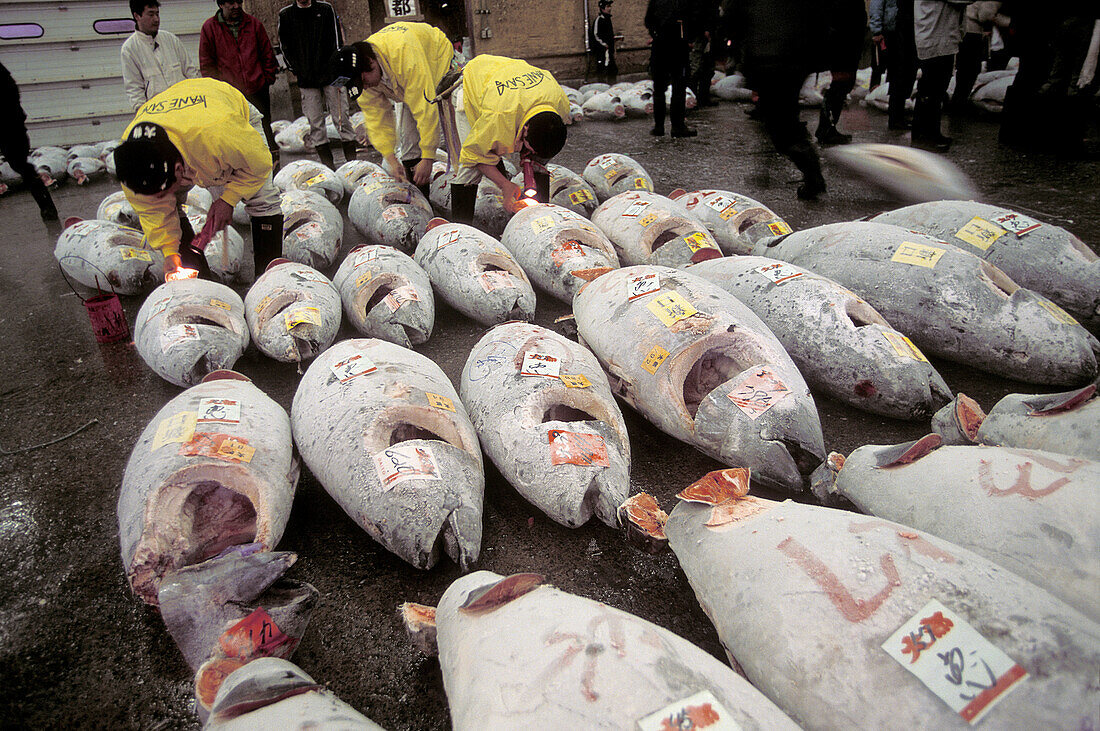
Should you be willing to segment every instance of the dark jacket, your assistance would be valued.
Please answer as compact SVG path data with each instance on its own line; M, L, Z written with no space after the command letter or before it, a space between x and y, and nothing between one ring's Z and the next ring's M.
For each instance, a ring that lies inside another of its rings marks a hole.
M202 75L229 83L248 97L275 82L278 67L274 52L263 24L254 16L244 13L236 39L222 18L220 10L204 23L200 32L199 61Z
M821 0L736 0L729 6L733 14L731 21L740 31L746 66L787 68L808 74L823 67L827 21L825 5Z
M614 30L611 15L606 13L600 12L593 21L590 31L590 48L595 52L602 56L605 49L614 55Z
M282 9L278 16L278 37L285 61L297 79L300 88L320 88L329 84L333 79L328 63L332 55L344 42L339 19L332 5L320 0L314 0L308 8L303 8L294 3Z
M662 44L681 42L685 43L692 39L694 31L692 24L694 17L694 11L690 3L685 0L649 0L644 20L645 26L655 43Z

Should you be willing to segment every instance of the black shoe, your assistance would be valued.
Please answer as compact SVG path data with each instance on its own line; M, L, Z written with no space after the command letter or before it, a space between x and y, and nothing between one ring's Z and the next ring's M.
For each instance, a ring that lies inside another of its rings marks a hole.
M912 124L904 118L899 119L891 118L888 123L888 129L897 131L908 130L912 128Z
M948 150L952 143L952 139L941 134L937 134L931 135L920 135L914 134L911 139L911 146L921 149L937 152L943 152Z
M650 134L653 136L664 136L665 133L663 127L655 127L650 130Z
M818 196L826 191L826 187L824 179L819 173L816 177L812 176L808 176L799 186L797 190L797 195L800 200L816 200Z
M56 209L52 204L48 207L44 207L39 210L43 221L56 221L60 219Z
M829 127L823 130L819 127L815 135L820 144L829 146L834 145L841 145L850 143L852 140L852 135L842 133L835 127Z
M671 131L671 136L675 138L685 138L694 137L698 134L696 130L685 126L679 128L673 127Z

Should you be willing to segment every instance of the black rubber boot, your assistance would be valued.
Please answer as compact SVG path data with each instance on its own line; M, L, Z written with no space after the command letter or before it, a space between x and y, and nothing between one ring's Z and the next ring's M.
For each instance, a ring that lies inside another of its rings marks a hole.
M452 184L450 186L452 222L473 225L478 186L474 184Z
M419 157L414 159L402 161L402 165L405 169L407 180L415 186L426 198L430 199L430 183L423 185L418 185L413 181L414 169L423 159Z
M941 99L937 96L930 96L918 95L914 111L911 140L912 146L931 151L946 151L953 141L940 133L941 113Z
M327 142L315 147L316 151L322 163L331 169L335 169L334 159L330 143Z
M663 136L665 133L664 128L667 109L663 91L659 95L654 91L653 98L653 106L654 126L649 133L654 136Z
M282 214L269 215L271 216L251 217L251 225L252 239L255 268L255 275L258 279L264 272L271 261L282 256L282 246L284 218Z
M820 162L816 151L808 140L804 140L790 146L785 153L803 174L803 181L797 189L797 194L800 199L807 200L814 200L827 189L821 171Z
M838 131L837 126L844 102L844 97L837 98L838 94L832 93L832 86L824 91L824 98L819 111L819 122L815 135L821 145L832 145L847 144L852 141L852 136Z
M49 191L41 180L36 174L25 179L28 188L39 207L41 218L45 221L57 221L59 217L51 195Z
M346 163L357 159L358 150L357 149L357 142L354 140L342 140L342 146Z

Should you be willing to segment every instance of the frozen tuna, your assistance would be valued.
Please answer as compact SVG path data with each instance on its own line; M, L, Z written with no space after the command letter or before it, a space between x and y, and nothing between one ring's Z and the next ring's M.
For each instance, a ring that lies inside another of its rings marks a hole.
M320 162L306 159L292 161L286 164L276 173L273 179L274 184L282 191L294 189L311 191L323 195L332 203L337 204L344 198L344 185L342 179L332 170Z
M352 195L348 209L349 220L370 243L388 245L408 253L414 251L433 214L430 203L413 184L390 178L374 177L364 184L357 187Z
M251 244L247 245L239 233L231 226L227 226L223 231L213 237L204 250L204 257L212 274L225 283L247 284L254 280L255 276ZM208 209L186 203L180 206L194 233L198 233L205 225Z
M478 184L474 215L474 226L493 237L500 237L512 215L505 207L502 193L497 185L487 178L483 178ZM442 215L451 217L450 186L455 173L446 173L446 164L438 161L433 166L432 181L430 185L430 194L431 202ZM510 177L522 177L505 157L505 174Z
M945 158L930 152L911 147L876 143L838 145L828 148L824 154L835 164L903 201L914 202L953 199L969 200L979 196L973 183L963 171Z
M651 88L639 88L635 87L624 91L619 97L627 116L632 117L647 117L653 115L653 92Z
M1041 222L1006 208L969 201L940 201L910 206L878 215L871 220L918 231L951 243L995 265L1020 285L1044 295L1095 332L1100 328L1100 257L1074 235L1061 227Z
M616 510L629 494L630 447L625 424L597 358L585 348L543 327L522 323L505 323L489 330L473 348L461 375L460 393L464 404L469 408L484 451L502 474L522 496L560 524L573 528L585 524L593 514L606 524L617 527Z
M812 389L866 411L902 419L926 419L952 397L951 390L921 352L867 303L836 282L791 264L763 257L737 256L712 260L693 266L690 272L711 282L733 295L763 320L785 348Z
M54 146L44 146L35 149L28 155L28 161L49 188L64 181L67 176L68 153L65 149Z
M1100 658L1100 626L1040 588L968 550L900 524L811 505L726 496L688 489L666 523L670 544L728 653L740 664L749 680L806 729L864 728L965 728L984 713L989 728L1091 728L1100 723L1100 695L1094 677Z
M608 269L619 268L619 263L613 245L599 229L580 214L553 204L540 204L524 208L512 217L505 230L501 242L511 253L530 277L542 288L567 303L571 303L576 290L586 281Z
M282 255L291 261L308 265L316 269L327 268L335 262L342 241L343 231L343 218L338 209L323 196L312 191L291 189L284 192L281 197L281 205L284 219Z
M67 173L79 185L84 185L92 180L101 176L107 171L104 162L97 158L87 157L77 157L75 158L70 158L67 164Z
M978 403L960 392L954 401L935 414L931 427L949 444L985 444L1043 450L1100 461L1100 399L1096 398L1097 387L1095 383L1074 391L1050 394L1009 394L999 401L988 414L984 413Z
M592 188L583 178L567 168L553 164L547 164L547 170L550 176L550 203L569 209L585 217L590 217L598 204L595 192ZM523 185L523 172L516 174L511 180L518 185Z
M588 98L581 106L585 118L596 121L613 121L624 119L626 115L625 107L619 97L606 92L599 92Z
M54 255L65 274L86 287L113 291L125 295L135 295L143 292L163 279L163 258L159 251L144 248L144 236L140 230L104 220L85 220L66 227L59 236L55 248Z
M762 204L744 195L723 190L702 190L689 193L673 192L670 197L685 208L709 230L724 254L732 256L750 253L754 245L762 239L791 233L792 229L781 217Z
M444 301L470 318L487 325L492 325L509 320L532 320L535 311L536 297L526 273L509 252L494 238L470 226L435 220L416 248L415 260L427 273L433 285Z
M620 261L625 265L650 264L679 267L722 256L717 243L707 228L680 204L664 196L645 191L628 191L617 195L603 202L592 215L592 222L597 225L614 245Z
M450 381L433 361L406 348L374 339L344 340L315 359L303 377L293 399L292 418L297 447L312 473L349 516L380 544L417 568L428 569L446 552L464 572L477 560L480 550L484 476L479 440Z
M358 186L373 179L387 179L391 177L382 167L369 161L355 159L349 161L342 165L335 171L338 178L340 178L344 187L345 197L349 200Z
M853 290L923 351L1020 381L1053 385L1072 385L1096 378L1098 341L1059 307L1033 291L1020 287L997 267L964 250L922 234L882 223L850 222L812 228L758 244L753 253L787 261L830 278Z
M671 729L685 728L797 729L776 706L727 666L679 636L638 617L542 583L541 575L518 574L504 578L492 572L480 571L458 579L444 593L436 613L440 662L454 729L509 728L547 729L563 728Z
M810 392L794 363L765 324L733 296L705 280L682 271L662 267L638 266L615 270L592 281L578 292L573 304L579 334L609 374L612 390L660 429L728 465L752 467L754 477L769 486L792 491L805 490L807 476L825 457L820 421Z
M282 129L274 132L276 143L282 152L299 153L306 153L314 148L309 138L310 126L308 119L304 116L298 118L282 127Z
M249 344L249 329L245 318L244 305L239 295L227 286L198 278L165 282L147 297L138 313L134 327L134 342L139 355L156 374L174 384L185 387L195 385L213 371L232 368Z
M754 92L745 86L745 80L743 75L739 73L735 73L726 76L712 85L712 94L718 98L730 101L751 101L753 97Z
M653 180L641 165L634 159L618 153L606 153L593 158L583 171L583 179L591 185L601 203L614 196L627 191L654 191Z
M342 263L332 282L340 294L346 316L351 324L361 333L407 347L425 342L431 337L435 313L433 292L427 273L407 255L388 246L363 246L352 250Z
M265 355L282 362L301 362L314 357L332 344L339 329L341 318L341 303L339 294L328 279L311 267L276 258L248 291L245 298L246 317L253 341Z
M202 562L237 544L259 543L264 551L275 548L288 520L298 475L298 464L294 458L289 418L284 410L242 375L222 370L172 399L145 428L132 451L123 478L118 504L118 514L122 560L133 592L147 603L156 605L162 578L187 565Z

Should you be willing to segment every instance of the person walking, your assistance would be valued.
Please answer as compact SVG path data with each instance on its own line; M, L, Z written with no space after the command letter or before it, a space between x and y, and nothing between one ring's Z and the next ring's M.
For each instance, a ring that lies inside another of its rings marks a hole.
M612 85L616 83L618 70L615 58L615 40L612 19L610 10L613 0L598 0L598 13L591 26L589 42L591 50L595 59L596 71L596 77L598 81Z
M655 136L663 136L666 113L665 90L671 85L670 102L667 106L667 113L671 120L671 137L694 137L697 133L694 129L688 128L685 121L686 80L689 62L689 40L693 31L691 26L692 10L687 0L649 0L644 22L651 38L650 69L654 84L653 93L654 126L650 133Z
M868 22L863 0L830 0L826 5L827 21L826 60L832 79L823 92L823 101L820 108L818 125L815 135L819 143L826 145L848 144L853 136L840 131L837 126L848 95L854 87L866 29Z
M909 0L870 0L868 23L872 33L872 40L885 50L889 90L888 113L888 129L893 130L903 130L911 128L906 113L906 103L912 93L917 70L913 31L913 2Z
M121 46L121 63L125 92L134 112L149 99L181 80L199 77L199 71L191 56L176 36L168 31L160 31L160 0L130 0L129 5L135 24L135 30Z
M200 34L199 63L202 76L224 81L239 90L262 115L262 127L274 164L278 165L278 150L271 127L270 86L276 79L278 64L266 30L259 19L243 11L242 0L216 0L220 9L202 25Z
M340 136L345 161L356 159L356 136L349 119L347 96L343 89L330 85L333 79L329 62L334 52L343 45L343 33L339 19L332 5L322 0L298 0L283 8L278 14L278 36L284 59L296 78L300 92L303 112L310 124L309 138L322 163L331 168L336 168L326 128L324 112L326 107Z
M21 106L19 89L13 77L4 65L0 63L0 153L15 172L19 174L39 207L41 218L45 221L58 221L58 214L48 189L28 161L28 155L30 150L29 139L25 125L26 115Z

